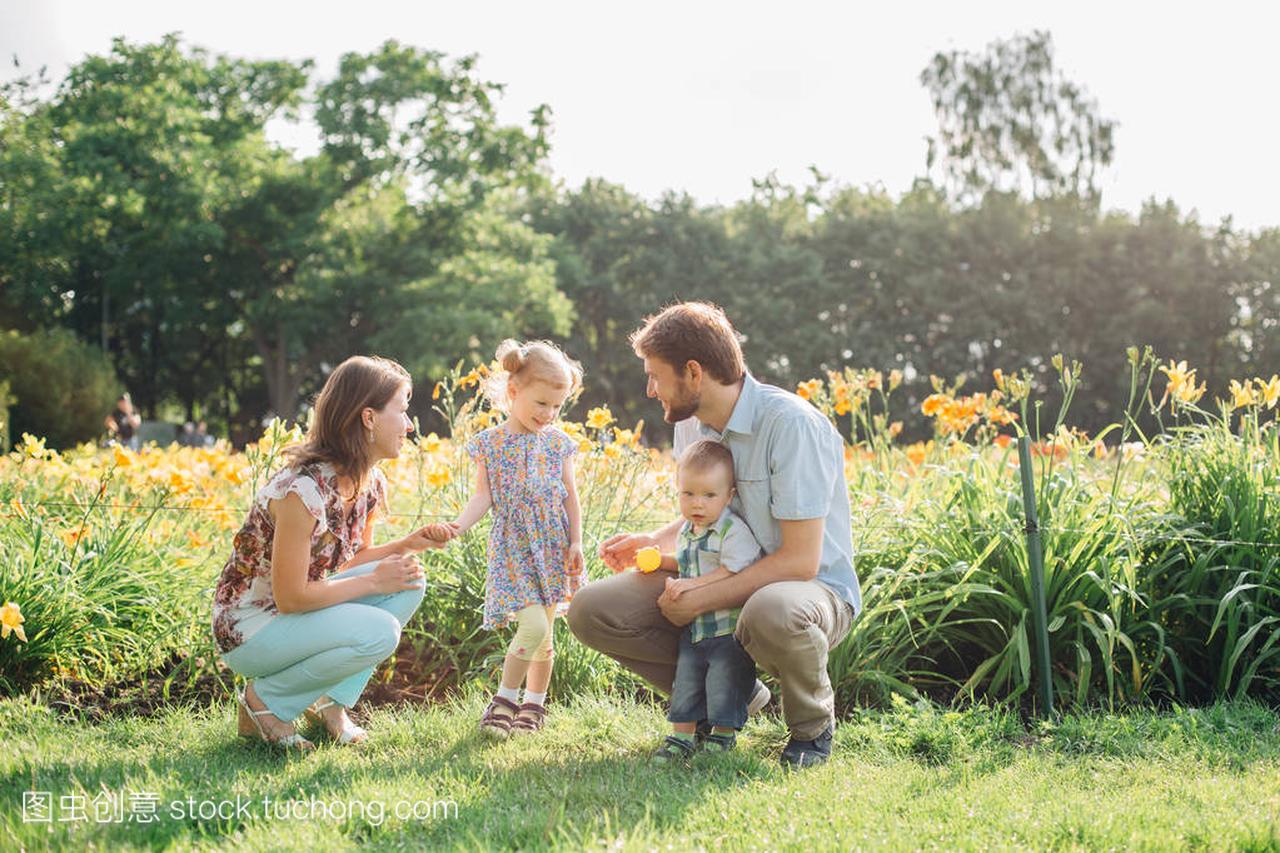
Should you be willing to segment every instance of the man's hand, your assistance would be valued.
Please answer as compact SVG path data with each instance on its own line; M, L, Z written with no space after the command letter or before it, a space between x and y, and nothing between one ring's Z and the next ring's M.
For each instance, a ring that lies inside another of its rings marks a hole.
M668 621L677 626L687 625L705 610L701 603L701 598L705 593L703 589L686 587L682 589L677 586L677 592L673 593L673 584L679 584L681 579L667 579L667 586L657 600L658 607Z
M657 538L647 533L628 534L615 534L600 545L599 555L603 562L615 573L619 573L634 565L636 552L642 547L658 546Z
M692 578L686 578L668 577L665 582L665 587L664 594L674 601L678 600L682 594L696 588Z

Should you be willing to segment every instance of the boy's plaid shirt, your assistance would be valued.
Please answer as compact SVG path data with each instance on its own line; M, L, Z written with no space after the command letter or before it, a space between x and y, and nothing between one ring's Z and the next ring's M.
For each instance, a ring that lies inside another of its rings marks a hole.
M726 511L716 522L710 525L700 534L695 533L692 525L686 521L679 532L677 554L680 578L697 577L715 571L721 564L720 556L725 537L734 524L736 520ZM741 611L741 607L714 611L699 615L690 625L691 641L696 644L704 639L731 634L735 630L737 619Z

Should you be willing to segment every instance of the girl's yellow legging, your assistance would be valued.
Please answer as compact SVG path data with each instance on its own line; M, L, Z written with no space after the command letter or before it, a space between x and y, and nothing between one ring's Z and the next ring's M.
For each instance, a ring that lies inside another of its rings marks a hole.
M508 650L508 654L525 661L549 661L553 655L553 629L556 606L531 605L515 613L516 631Z

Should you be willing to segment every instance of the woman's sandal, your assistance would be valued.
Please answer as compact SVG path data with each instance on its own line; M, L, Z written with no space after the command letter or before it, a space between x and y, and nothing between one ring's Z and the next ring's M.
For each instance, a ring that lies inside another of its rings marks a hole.
M239 705L238 724L238 735L243 738L257 738L271 745L302 751L314 750L314 744L295 732L287 735L269 736L257 718L271 713L270 709L254 710L249 706L246 697L247 685L244 690L237 692L236 697Z
M494 696L483 714L479 724L482 733L497 738L506 738L510 733L515 715L520 711L520 707L513 702L503 697ZM500 708L511 712L506 714L498 714Z
M525 703L520 705L516 714L511 723L511 734L535 732L543 728L546 710L543 705L535 703Z
M344 724L342 730L336 735L332 735L321 712L338 704L332 700L327 700L309 707L304 713L308 719L322 727L333 736L336 742L342 744L358 744L364 742L367 738L367 731L354 723L348 717L344 717Z

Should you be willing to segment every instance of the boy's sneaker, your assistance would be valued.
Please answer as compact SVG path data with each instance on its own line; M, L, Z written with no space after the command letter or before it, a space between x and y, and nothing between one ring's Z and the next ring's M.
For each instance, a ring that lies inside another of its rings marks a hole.
M658 764L667 764L686 761L692 756L696 749L694 742L670 735L665 738L663 744L651 755L651 763Z
M761 681L757 680L754 685L752 693L748 701L747 710L748 717L753 716L760 712L768 703L772 697L771 691Z
M830 756L833 728L829 724L817 737L811 740L800 740L793 736L781 753L780 761L784 768L797 769L818 765L826 762Z
M730 751L734 749L736 744L736 732L714 733L714 732L707 735L702 744L702 750L708 752L714 752L721 753Z

